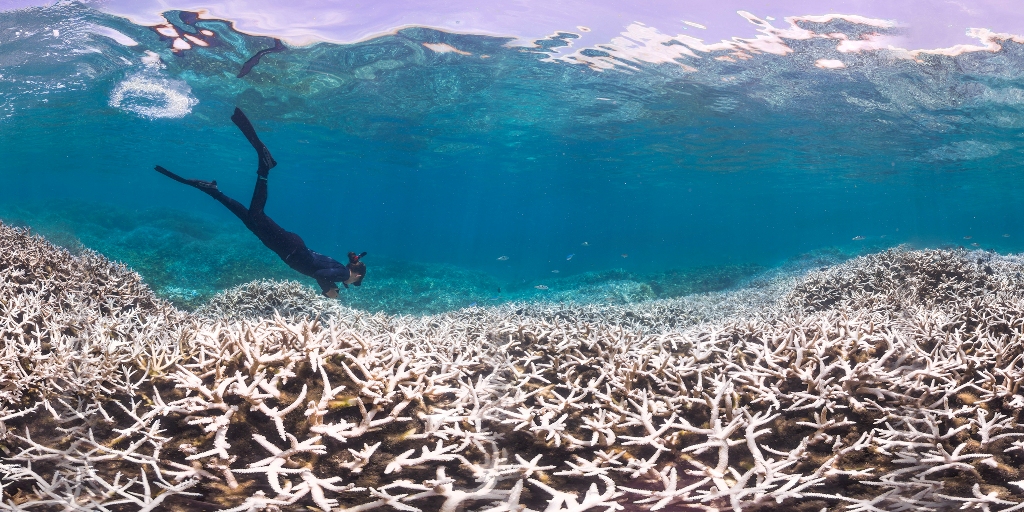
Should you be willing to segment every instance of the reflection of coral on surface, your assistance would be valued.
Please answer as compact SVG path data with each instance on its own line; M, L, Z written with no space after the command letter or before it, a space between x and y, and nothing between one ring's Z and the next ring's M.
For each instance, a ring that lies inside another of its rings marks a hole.
M178 54L195 46L204 47L218 44L216 33L210 30L196 26L196 22L200 20L198 12L180 11L178 17L182 24L191 28L191 31L187 31L182 27L175 26L171 21L150 27L163 40L169 41L172 52Z
M204 311L221 319L188 318L152 298L134 275L87 252L77 259L23 232L0 226L0 274L3 278L0 366L8 383L0 395L0 446L7 456L0 464L0 509L251 510L592 510L771 509L779 506L841 509L1014 509L1023 499L1020 468L1024 462L1021 326L1024 322L1019 282L1010 278L1023 267L1010 258L946 251L890 251L811 274L760 315L682 329L571 315L554 305L471 308L440 315L402 318L335 307L314 322L320 300L293 284L256 283L234 290ZM275 307L294 317L256 319ZM283 299L260 296L274 290L289 291Z

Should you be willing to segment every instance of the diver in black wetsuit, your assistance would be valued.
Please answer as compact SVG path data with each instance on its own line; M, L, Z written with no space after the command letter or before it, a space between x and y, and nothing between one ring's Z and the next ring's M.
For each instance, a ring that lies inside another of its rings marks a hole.
M348 253L349 262L347 266L329 257L317 253L307 248L303 240L296 234L284 230L264 213L268 193L267 182L269 172L276 164L268 149L259 139L252 125L241 110L236 108L231 118L255 149L258 156L257 179L252 199L248 209L238 202L219 191L216 181L205 181L183 178L158 165L155 170L177 181L199 189L219 201L241 219L248 229L256 235L264 245L274 251L287 264L296 271L316 279L324 295L331 298L338 298L337 282L342 282L346 289L350 283L359 287L365 274L365 264L359 260L367 254Z

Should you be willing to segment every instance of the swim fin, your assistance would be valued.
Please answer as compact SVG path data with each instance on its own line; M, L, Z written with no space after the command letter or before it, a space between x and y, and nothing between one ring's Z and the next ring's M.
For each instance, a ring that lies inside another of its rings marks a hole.
M217 183L215 180L210 182L192 179L186 179L158 165L155 166L155 170L174 180L201 190L217 190Z
M259 161L257 173L261 176L266 177L270 169L276 166L276 162L267 148L258 137L252 124L241 110L236 107L231 119L242 132L256 151L258 156Z

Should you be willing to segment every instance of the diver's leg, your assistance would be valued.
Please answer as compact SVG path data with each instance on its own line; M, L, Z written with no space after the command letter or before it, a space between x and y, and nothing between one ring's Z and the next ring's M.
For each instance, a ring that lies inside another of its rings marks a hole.
M308 250L303 241L297 234L284 230L265 213L264 209L268 195L268 185L267 178L263 176L258 176L254 189L252 200L247 213L246 225L255 233L266 246L276 252L289 265L302 265L301 261L294 258L306 258Z
M249 212L242 204L220 192L215 181L210 182L199 180L187 179L175 174L160 166L156 166L155 170L181 183L197 188L220 202L245 223L249 217Z
M265 216L264 209L268 195L268 190L267 177L260 174L257 178L252 198L248 211L251 218L254 218L258 216Z
M259 176L264 177L268 175L270 169L276 166L276 162L271 155L268 149L259 139L251 123L240 109L236 107L231 119L242 132L256 151L258 156L259 163L257 172Z
M199 180L187 179L175 174L161 166L155 166L155 170L168 177L174 180L201 190L206 190L208 189L217 190L217 184L215 180L210 182Z

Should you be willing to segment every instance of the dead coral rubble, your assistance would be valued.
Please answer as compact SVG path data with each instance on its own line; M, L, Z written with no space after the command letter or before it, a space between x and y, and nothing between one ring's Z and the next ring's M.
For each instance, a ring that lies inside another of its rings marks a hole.
M265 305L244 305L244 292L231 299L249 319L191 321L162 312L163 326L182 340L173 365L153 365L149 344L168 347L173 335L159 331L131 331L130 343L107 342L100 334L64 334L52 323L15 332L10 320L0 330L4 367L21 394L3 395L0 476L0 510L422 510L427 511L742 510L794 508L845 510L1024 510L1024 430L1021 426L1024 312L1014 277L1020 266L1012 259L958 252L898 250L809 275L786 296L757 294L769 307L761 315L681 328L647 318L637 324L602 322L596 309L575 317L562 306L529 305L470 309L424 317L394 317L337 307L315 319L300 317L297 303L292 318L257 318ZM84 358L115 370L80 385L70 368L38 365L57 346L71 346L72 339L85 350ZM908 295L906 282L916 279L970 298L938 301L923 288ZM1 297L49 315L29 291L12 290ZM100 302L83 302L77 313L101 322ZM0 227L0 238L43 245L21 232ZM144 323L142 313L119 318L121 331ZM860 292L829 291L830 274ZM3 278L21 259L4 251ZM110 393L85 392L100 385Z

